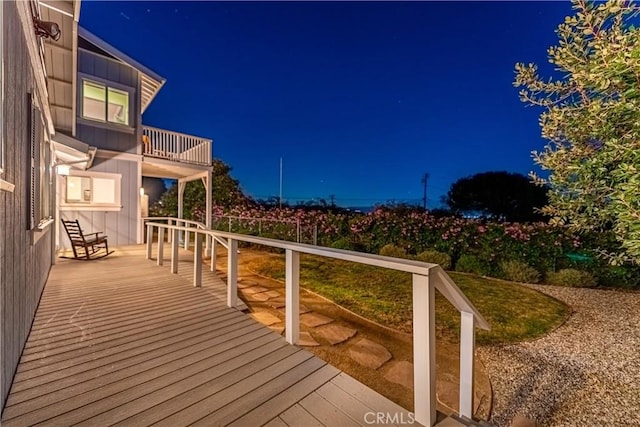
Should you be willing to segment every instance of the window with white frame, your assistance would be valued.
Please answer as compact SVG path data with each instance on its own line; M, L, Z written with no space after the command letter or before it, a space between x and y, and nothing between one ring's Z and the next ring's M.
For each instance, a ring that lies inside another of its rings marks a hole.
M70 171L70 175L64 176L64 197L61 206L89 207L110 208L120 209L121 205L121 175L107 173L76 171Z
M129 126L130 93L128 91L114 88L99 82L83 79L82 90L82 117L86 119L115 124Z

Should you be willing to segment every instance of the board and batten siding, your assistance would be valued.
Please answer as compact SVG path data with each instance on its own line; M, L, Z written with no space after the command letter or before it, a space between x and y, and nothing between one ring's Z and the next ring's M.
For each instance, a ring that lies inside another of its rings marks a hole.
M77 105L78 119L76 127L76 137L87 144L101 149L138 154L141 152L142 124L140 106L140 79L139 72L133 67L102 55L82 49L78 49L78 96ZM97 82L103 82L107 84L111 82L134 89L133 98L130 102L130 106L132 121L131 126L132 130L117 129L117 125L111 125L99 123L92 123L81 118L82 75L89 79L93 76Z
M122 207L120 211L93 211L75 207L71 210L60 210L61 219L70 220L78 220L85 233L102 232L108 236L109 247L137 244L137 223L139 204L139 189L137 184L138 170L138 162L132 161L99 157L98 153L89 172L100 172L121 174L121 203ZM60 244L62 248L70 249L70 242L66 233L62 229Z
M27 94L34 91L35 80L28 54L27 43L19 17L16 2L0 2L2 9L2 33L10 37L2 37L4 70L2 114L4 126L2 138L5 148L5 169L1 178L16 185L13 192L0 191L0 367L0 404L3 409L24 346L51 266L52 252L52 226L48 227L43 231L44 235L33 245L27 221L29 210L28 201L29 183L25 172L29 164L29 145Z

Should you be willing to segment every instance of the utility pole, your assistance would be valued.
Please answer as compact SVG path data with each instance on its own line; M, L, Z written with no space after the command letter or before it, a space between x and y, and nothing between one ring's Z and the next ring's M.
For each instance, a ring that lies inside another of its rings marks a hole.
M280 170L279 189L279 208L283 207L282 206L282 196L283 168L283 160L281 156L280 161Z
M429 174L425 172L421 181L424 186L423 195L423 209L426 210L427 208L427 185L429 177Z

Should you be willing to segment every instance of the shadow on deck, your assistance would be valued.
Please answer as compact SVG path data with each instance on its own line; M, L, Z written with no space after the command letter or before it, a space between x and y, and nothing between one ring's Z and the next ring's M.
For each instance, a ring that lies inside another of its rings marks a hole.
M42 423L49 425L120 425L141 426L155 424L171 426L187 425L300 426L323 425L331 426L370 425L377 413L389 414L392 425L407 423L411 418L407 411L301 348L287 344L283 338L238 310L226 307L225 284L203 267L203 288L192 287L192 255L185 251L180 254L186 265L178 275L172 275L167 265L160 267L154 261L144 259L144 246L119 247L109 257L89 262L62 260L52 268L2 416L2 426L21 426Z

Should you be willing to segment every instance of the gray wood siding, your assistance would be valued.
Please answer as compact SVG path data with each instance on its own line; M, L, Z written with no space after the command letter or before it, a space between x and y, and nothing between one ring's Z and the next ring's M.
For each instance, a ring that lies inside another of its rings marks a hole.
M140 150L138 140L135 131L133 134L110 130L100 127L77 123L77 131L76 136L79 140L97 148L121 152L136 153Z
M97 77L96 81L103 81L112 82L134 88L134 93L131 102L132 117L131 126L134 130L132 133L111 128L105 124L98 123L94 125L81 119L81 99L82 93L81 82L78 78L78 115L79 119L76 130L76 136L82 141L98 148L122 152L136 153L140 151L141 124L139 74L137 70L125 64L120 63L95 53L82 50L78 50L78 72L84 74Z
M105 80L136 88L139 80L138 71L127 64L123 64L95 53L84 50L78 50L78 72L98 77L99 78Z
M96 157L90 171L121 174L121 199L122 209L118 211L88 211L84 210L64 211L59 212L62 218L68 220L78 219L83 230L87 233L100 231L107 235L109 246L112 247L135 244L137 236L137 221L139 191L137 184L137 162ZM62 229L60 246L68 250L71 246L68 238Z
M30 233L27 229L27 206L28 183L25 171L29 163L28 156L29 139L28 134L27 93L34 89L34 77L27 51L26 41L17 12L16 2L0 2L3 9L3 33L12 37L2 37L5 72L3 81L5 97L2 109L4 120L3 140L6 148L6 170L1 178L16 185L13 193L0 191L0 290L0 404L3 408L24 346L51 266L51 249L52 227L46 228L45 235L32 246Z

